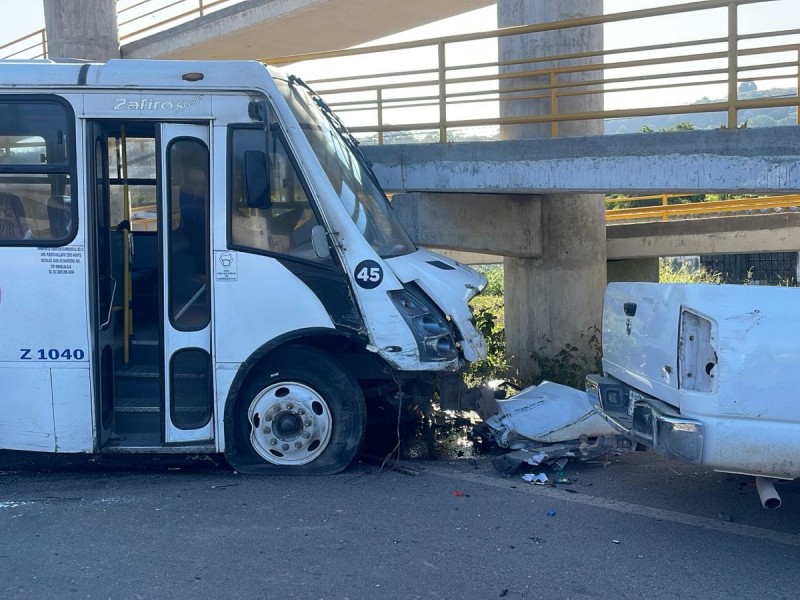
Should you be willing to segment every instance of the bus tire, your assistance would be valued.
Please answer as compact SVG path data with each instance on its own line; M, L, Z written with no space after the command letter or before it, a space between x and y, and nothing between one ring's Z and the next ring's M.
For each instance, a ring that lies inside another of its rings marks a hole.
M366 411L363 395L357 383L322 351L300 347L285 349L271 357L244 385L237 400L234 433L238 452L234 467L243 472L279 474L333 474L344 470L354 459L360 447L366 428Z

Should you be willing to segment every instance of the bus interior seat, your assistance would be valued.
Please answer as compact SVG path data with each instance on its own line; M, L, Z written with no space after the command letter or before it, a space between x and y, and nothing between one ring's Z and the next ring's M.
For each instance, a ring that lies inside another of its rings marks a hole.
M134 287L134 292L147 288L156 287L158 278L158 242L157 235L150 233L131 233L133 240L133 252L130 257L131 275L131 280Z
M21 199L16 195L6 192L0 192L0 239L5 240L21 240L30 238L30 230L24 223L25 215Z

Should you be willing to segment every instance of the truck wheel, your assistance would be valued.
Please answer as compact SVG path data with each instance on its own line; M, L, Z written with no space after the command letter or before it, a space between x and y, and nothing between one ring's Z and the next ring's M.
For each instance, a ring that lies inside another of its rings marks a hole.
M289 348L269 359L267 365L246 383L239 396L234 417L236 444L241 455L236 460L234 466L242 472L285 474L333 474L345 469L354 458L362 442L366 426L366 413L363 396L357 383L337 366L325 353L309 349Z

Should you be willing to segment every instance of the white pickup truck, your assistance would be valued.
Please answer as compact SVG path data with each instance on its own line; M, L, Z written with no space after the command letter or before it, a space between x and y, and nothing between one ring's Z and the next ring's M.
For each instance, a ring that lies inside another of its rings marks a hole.
M764 508L777 508L781 502L773 484L775 480L800 478L800 318L797 288L692 284L611 283L606 291L603 316L603 375L587 376L586 392L596 409L609 423L633 441L670 457L720 471L754 476Z

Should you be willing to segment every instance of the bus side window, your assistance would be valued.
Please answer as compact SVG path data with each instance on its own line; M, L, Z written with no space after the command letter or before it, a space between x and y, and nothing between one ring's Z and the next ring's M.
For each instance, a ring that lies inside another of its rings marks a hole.
M244 153L249 150L264 151L265 135L263 129L239 128L233 130L231 138L231 153L233 180L231 186L231 241L233 245L244 249L289 255L318 262L331 262L331 257L319 258L315 253L311 240L311 229L319 224L301 179L280 136L277 132L271 136L268 151L270 178L270 207L265 209L248 207L245 199L244 162Z
M54 246L66 243L75 235L77 224L77 208L71 200L72 190L70 182L73 170L74 144L71 133L74 128L71 110L66 103L58 99L27 98L23 95L5 95L0 98L0 242L4 245L29 245Z

